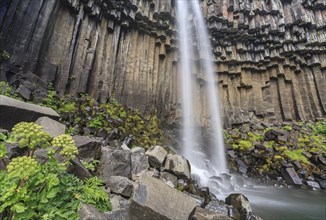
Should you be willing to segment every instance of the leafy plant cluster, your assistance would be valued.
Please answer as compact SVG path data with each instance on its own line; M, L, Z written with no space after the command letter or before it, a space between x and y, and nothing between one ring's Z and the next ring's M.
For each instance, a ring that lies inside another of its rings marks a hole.
M17 99L22 100L22 99L19 95L15 93L14 89L6 82L4 81L0 81L0 95L3 95Z
M78 211L83 203L93 205L102 211L107 211L111 209L108 194L101 188L102 182L96 176L84 181L79 179L75 176L66 172L70 160L75 157L78 151L70 136L66 135L62 135L53 139L36 124L23 122L16 125L13 129L13 136L0 134L0 159L6 168L5 170L0 170L0 219L75 219L79 219ZM20 147L27 151L25 156L14 158L7 164L8 157L4 143L14 143L16 138ZM48 159L40 164L33 156L33 152L39 148L43 148L47 149ZM58 154L61 154L64 159L62 163L56 159Z
M69 133L78 134L98 135L100 131L105 131L109 133L115 129L118 129L118 136L122 141L128 136L133 138L133 145L147 148L154 145L160 144L163 134L160 128L160 119L155 115L144 115L138 110L129 108L118 103L116 99L113 99L107 103L100 104L86 94L78 98L69 98L67 97L59 99L53 89L50 89L47 98L44 100L43 105L57 110L61 116L62 122L66 124Z

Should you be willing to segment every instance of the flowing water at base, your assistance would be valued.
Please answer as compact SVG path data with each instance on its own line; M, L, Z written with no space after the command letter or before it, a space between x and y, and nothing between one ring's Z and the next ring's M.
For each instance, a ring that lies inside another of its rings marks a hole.
M235 192L244 194L249 200L254 212L265 220L326 220L326 191L320 191L306 190L294 188L277 188L271 187L255 186L257 187L245 188Z

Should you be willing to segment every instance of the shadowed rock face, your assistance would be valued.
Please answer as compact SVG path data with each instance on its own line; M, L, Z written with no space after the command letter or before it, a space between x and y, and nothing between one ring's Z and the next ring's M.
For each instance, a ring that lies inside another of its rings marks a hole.
M178 53L176 47L175 8L173 1L167 0L102 0L98 1L88 0L43 0L35 1L3 0L0 4L0 49L9 53L10 58L1 61L0 80L15 81L20 75L31 71L47 82L54 82L55 88L62 94L76 95L81 92L86 92L103 102L114 94L122 103L145 110L160 109L159 113L170 122L178 121L179 100ZM326 107L326 23L326 6L324 1L272 0L265 1L257 0L207 0L202 2L202 8L207 20L213 46L214 58L223 108L225 126L259 118L264 119L291 120L309 120L318 117L325 117ZM206 100L197 99L198 105L197 113L201 124L206 124ZM205 87L205 80L199 68L194 66L193 73L198 82L198 88ZM203 58L195 50L193 58L199 61ZM196 97L202 97L204 89L198 89Z

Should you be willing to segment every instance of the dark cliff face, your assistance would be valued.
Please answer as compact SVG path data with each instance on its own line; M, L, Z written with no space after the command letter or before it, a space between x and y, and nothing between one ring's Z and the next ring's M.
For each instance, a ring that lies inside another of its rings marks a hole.
M31 71L47 82L52 82L61 95L66 94L75 95L86 92L103 102L113 95L125 104L147 110L159 108L162 115L170 120L178 117L180 107L178 65L178 52L176 46L176 35L174 1L166 0L36 0L1 0L0 5L0 49L6 51L10 55L10 59L2 59L0 79L10 81L19 75ZM207 19L215 56L216 70L219 77L221 100L224 106L224 120L226 126L258 118L284 120L307 120L325 116L326 104L326 5L324 1L242 0L208 0L201 2ZM202 122L206 120L204 100L198 102L198 113ZM198 77L198 88L205 86L199 70L193 69L194 74ZM197 96L203 96L199 88Z

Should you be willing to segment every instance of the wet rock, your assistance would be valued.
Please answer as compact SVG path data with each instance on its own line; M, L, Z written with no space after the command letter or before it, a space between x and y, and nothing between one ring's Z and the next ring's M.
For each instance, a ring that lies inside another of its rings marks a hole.
M108 182L110 177L113 176L123 176L129 178L131 177L131 162L130 151L116 150L115 150L108 148L102 147L102 154L97 172L98 175L100 179L101 179L106 183Z
M320 189L321 188L319 184L317 183L319 182L313 181L306 181L306 183L308 186L309 187L312 189Z
M326 189L326 180L318 180L318 182L319 184L322 189Z
M148 170L149 166L148 158L145 156L145 152L144 148L136 147L132 149L131 150L131 174L133 175L137 175L146 170Z
M195 211L196 203L192 198L182 193L175 189L168 186L161 181L155 178L151 177L148 173L145 173L140 176L139 181L139 187L135 191L134 195L131 201L130 209L130 213L131 219L189 219Z
M152 167L159 168L161 167L167 155L167 152L163 147L159 146L154 146L152 147L146 151L145 155L148 156L149 163Z
M227 153L231 158L237 158L237 157L234 150L228 150Z
M188 161L183 157L179 155L176 155L168 154L166 158L164 166L164 170L172 173L178 177L179 178L185 178L190 179L190 165Z
M236 194L230 194L225 200L226 204L231 205L237 209L240 213L241 217L241 219L246 219L246 218L252 211L252 209L248 199L244 195L235 193Z
M214 199L208 203L205 208L206 210L216 212L214 213L218 213L224 215L228 215L228 210L226 206L221 202L216 199Z
M185 192L183 193L191 197L196 201L197 205L197 206L202 207L204 206L205 200L205 199L197 195L192 194L192 193Z
M57 120L59 119L59 115L52 109L33 104L23 102L6 96L0 95L0 127L4 129L9 129L9 130L16 124L20 122L32 122L36 121L40 117L44 116ZM12 115L16 115L13 118Z
M81 220L108 220L108 218L102 213L94 207L91 205L82 204L82 205L79 211L80 219Z
M294 185L299 185L299 186L303 184L302 181L302 179L300 179L296 172L293 168L287 168L282 171L282 175L283 177L287 183L287 184Z
M101 156L101 145L102 143L100 139L96 138L92 138L87 136L82 136L76 135L72 137L78 149L78 157L85 160L90 160L92 159L99 160Z
M193 220L232 220L232 218L231 218L226 215L218 213L211 211L198 207L196 207L195 213L192 219Z
M236 161L238 165L239 172L243 173L244 174L248 173L247 172L248 166L241 160L240 159L236 160Z
M39 125L40 125L45 132L49 133L51 137L56 137L60 135L65 134L65 132L66 126L63 124L57 121L47 117L40 117L34 122Z
M107 184L110 188L112 192L128 198L132 195L133 189L133 185L132 181L125 177L121 176L111 176L108 181Z
M240 213L235 207L231 206L227 206L228 214L228 216L232 218L233 219L241 219L241 217Z

